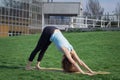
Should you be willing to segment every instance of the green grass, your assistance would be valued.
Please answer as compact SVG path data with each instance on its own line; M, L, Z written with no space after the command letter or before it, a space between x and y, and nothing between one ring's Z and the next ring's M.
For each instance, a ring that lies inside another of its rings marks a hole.
M96 71L107 71L111 72L111 74L105 75L100 75L90 76L79 74L73 74L60 72L50 71L39 71L35 70L31 71L25 71L24 68L27 62L28 57L35 46L36 45L40 35L39 34L35 35L23 36L14 37L0 38L0 80L120 80L120 32L84 32L82 33L64 33L65 36L70 42L74 47L74 48L81 59L92 69ZM61 62L62 54L59 52L58 51L54 45L52 44L48 49L41 63L41 66L44 67L56 67L60 68L61 66ZM37 57L36 57L33 63L33 67L35 65Z

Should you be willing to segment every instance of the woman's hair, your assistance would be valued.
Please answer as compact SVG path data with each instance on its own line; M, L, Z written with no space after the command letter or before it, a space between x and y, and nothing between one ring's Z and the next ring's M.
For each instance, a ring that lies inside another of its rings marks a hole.
M78 72L78 69L75 68L73 64L69 61L65 55L64 54L62 61L62 67L65 72Z

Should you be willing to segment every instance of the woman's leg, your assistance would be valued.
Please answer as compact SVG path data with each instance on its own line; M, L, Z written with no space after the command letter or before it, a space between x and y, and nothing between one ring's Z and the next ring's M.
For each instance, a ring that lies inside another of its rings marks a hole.
M29 58L28 62L26 66L26 70L31 70L33 68L31 66L32 62L38 51L40 51L40 47L37 45L36 47L32 52Z
M43 45L44 42L42 41L45 41L43 35L44 35L43 32L39 40L38 41L38 42L35 48L32 52L29 57L28 62L26 66L26 70L28 70L32 69L31 66L32 62L36 55L41 49Z
M36 47L32 52L30 55L29 60L30 61L32 62L36 55L40 50L40 48L41 47L37 46Z
M40 38L36 47L31 54L29 58L29 61L27 65L29 66L26 68L30 67L31 64L34 58L38 52L38 51L42 51L39 53L38 61L37 59L37 65L35 65L39 68L41 67L37 66L40 64L40 60L41 61L44 54L47 48L50 44L51 42L50 41L50 37L53 33L55 29L58 29L54 27L48 27L44 28L44 29L42 33Z
M42 59L44 55L44 54L48 47L47 47L43 49L42 49L39 54L38 57L36 67L36 69L40 70L40 62Z

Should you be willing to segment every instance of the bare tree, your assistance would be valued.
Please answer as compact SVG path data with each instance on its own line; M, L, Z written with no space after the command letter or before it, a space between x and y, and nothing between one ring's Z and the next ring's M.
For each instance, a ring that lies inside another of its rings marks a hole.
M116 18L120 18L120 2L118 2L115 9L115 15L118 17Z
M86 11L85 9L84 14L85 16L89 16L93 18L101 18L102 15L103 17L104 8L102 8L98 0L89 0L86 6Z

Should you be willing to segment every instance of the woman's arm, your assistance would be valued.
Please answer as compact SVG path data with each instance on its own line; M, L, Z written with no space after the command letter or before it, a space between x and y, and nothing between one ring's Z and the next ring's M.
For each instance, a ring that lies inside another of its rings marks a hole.
M77 63L78 61L78 64L83 66L85 68L91 73L94 73L84 62L80 59L74 50L71 52L71 53L73 57L76 61Z
M83 74L85 74L85 73L79 66L73 59L69 51L67 51L69 50L63 47L62 50L65 55L68 59L76 68L76 70L77 68L79 72Z

